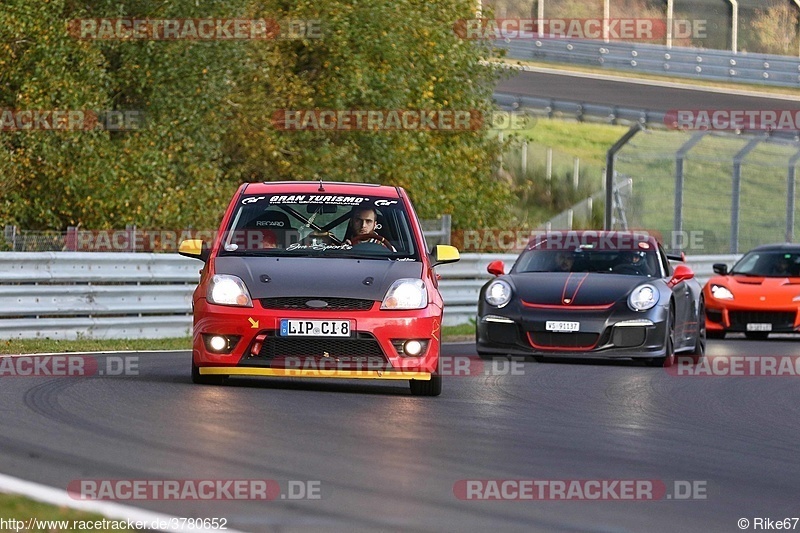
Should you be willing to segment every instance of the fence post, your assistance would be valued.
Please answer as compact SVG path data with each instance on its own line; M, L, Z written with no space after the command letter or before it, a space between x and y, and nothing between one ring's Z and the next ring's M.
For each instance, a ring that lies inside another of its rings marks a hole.
M573 189L576 190L579 188L580 170L580 160L578 157L574 157L573 180Z
M612 225L614 202L613 194L615 189L614 182L614 166L616 154L637 133L643 129L642 123L637 122L608 150L606 158L606 165L605 188L606 201L604 223L604 230L612 230Z
M741 180L741 164L744 159L752 149L763 140L763 137L757 137L750 140L747 145L738 152L734 157L732 185L731 227L730 244L730 253L735 254L739 253L738 252L740 206Z
M11 246L11 250L16 251L16 243L17 227L12 225L6 225L4 228L4 238Z
M77 251L77 246L78 226L68 226L65 238L65 242L64 251Z
M503 150L499 150L498 160L498 164L500 170L501 168L502 171L503 165ZM500 130L497 137L500 144L502 145L504 141L504 135L502 130Z
M688 152L702 140L708 131L698 131L689 140L680 147L676 155L675 193L673 229L676 235L681 235L682 229L683 187L685 174L684 171L684 162Z
M451 245L451 214L443 214L441 218L442 228L441 226L442 236L442 244Z
M128 252L137 252L136 245L136 226L131 224L126 225L127 245L126 247Z
M795 206L796 166L800 160L800 150L795 155L790 158L789 163L787 179L787 198L786 225L785 242L793 242L794 238L794 228L795 218L794 214Z
M527 175L528 147L528 141L526 140L522 143L521 159L522 175L525 176Z

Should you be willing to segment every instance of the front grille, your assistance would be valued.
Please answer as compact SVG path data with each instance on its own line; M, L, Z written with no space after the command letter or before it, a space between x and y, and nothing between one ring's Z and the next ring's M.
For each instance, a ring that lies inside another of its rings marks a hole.
M793 328L795 317L795 312L780 312L758 311L729 311L729 317L732 327L738 326L745 327L749 323L770 323L773 327L788 328Z
M534 348L538 347L555 348L581 348L586 349L596 346L599 335L595 333L580 333L582 332L570 333L542 332L528 332L529 340Z
M369 300L350 298L326 298L304 297L276 297L274 298L263 298L259 300L264 309L292 310L339 311L362 311L371 309L375 301ZM306 304L310 301L322 301L328 304L324 307L311 307Z
M632 347L639 346L645 342L646 336L646 328L638 326L624 326L622 327L615 327L613 333L612 341L614 345L621 348L626 347Z
M303 368L376 369L390 368L388 361L376 339L369 333L360 332L353 338L327 338L283 337L277 336L275 332L269 332L257 355L246 355L241 362L246 365Z

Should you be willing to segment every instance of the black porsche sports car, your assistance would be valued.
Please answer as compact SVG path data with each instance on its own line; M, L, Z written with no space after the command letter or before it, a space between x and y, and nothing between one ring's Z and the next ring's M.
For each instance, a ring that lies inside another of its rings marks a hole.
M679 264L673 269L669 260L683 261L683 256L668 256L653 236L635 232L569 231L534 234L508 274L501 260L490 263L487 270L496 277L482 287L479 300L476 334L477 349L480 356L486 359L505 354L530 356L539 361L545 356L582 358L586 357L643 359L652 366L672 366L677 353L690 354L696 363L705 353L706 336L702 288L687 265Z

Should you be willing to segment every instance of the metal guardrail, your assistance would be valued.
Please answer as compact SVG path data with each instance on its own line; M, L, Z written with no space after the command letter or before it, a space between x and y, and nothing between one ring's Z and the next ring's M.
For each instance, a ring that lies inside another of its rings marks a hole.
M498 107L506 111L521 112L553 118L568 118L582 121L629 125L638 123L652 127L665 128L670 126L666 121L666 113L648 110L641 108L633 108L547 98L531 97L511 93L495 92L493 98Z
M90 253L70 252L1 252L0 257L0 339L35 338L73 339L78 338L155 338L182 337L191 334L191 295L199 279L200 262L173 254ZM460 262L436 267L441 277L440 286L446 306L444 324L449 325L469 323L476 315L479 289L492 277L485 269L489 262L502 259L509 270L518 254L463 254ZM699 281L703 284L712 274L711 264L718 262L730 264L740 256L694 256L687 262L695 271Z
M74 339L79 337L94 338L161 338L186 336L192 331L191 295L199 279L199 262L173 254L86 253L80 252L1 252L0 257L0 338L35 338Z
M617 42L608 43L590 40L544 39L524 40L497 40L495 46L507 49L507 57L514 59L580 64L647 73L719 81L728 81L800 88L800 58L767 54L735 53L729 51L671 47L649 44Z

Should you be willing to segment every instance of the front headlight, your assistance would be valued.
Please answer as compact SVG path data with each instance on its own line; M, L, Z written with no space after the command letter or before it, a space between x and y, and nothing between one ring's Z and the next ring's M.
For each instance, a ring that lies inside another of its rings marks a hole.
M253 307L252 301L249 292L244 283L239 277L231 275L218 274L213 276L209 285L207 293L207 298L210 303L221 305L244 307Z
M485 293L485 301L491 305L500 308L508 304L512 296L512 290L510 284L503 280L494 280L489 285Z
M628 303L630 308L635 311L644 311L653 308L658 303L659 297L659 292L653 285L645 284L634 289L629 296Z
M424 283L421 279L411 278L397 279L388 290L381 304L381 309L392 310L398 310L421 309L426 307L428 303L427 292Z
M730 290L724 286L713 284L711 287L711 293L714 298L722 300L733 300L734 296Z

